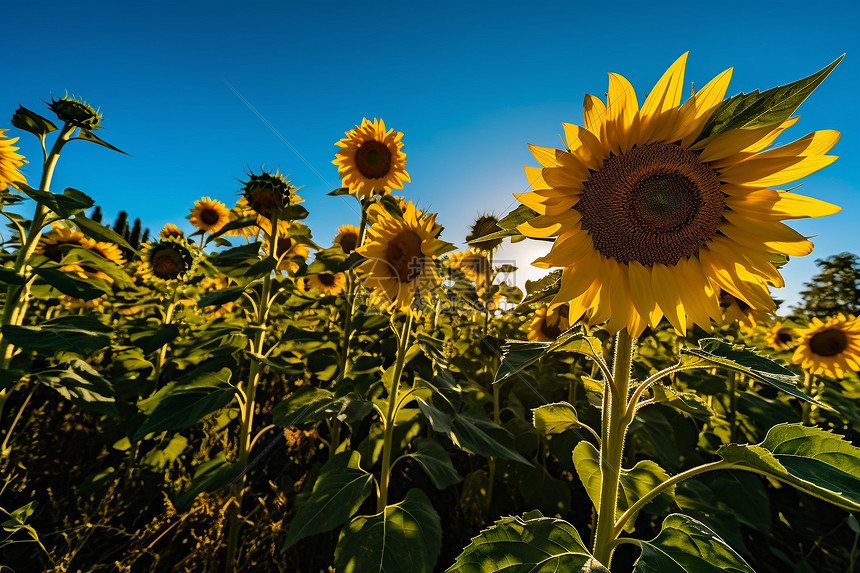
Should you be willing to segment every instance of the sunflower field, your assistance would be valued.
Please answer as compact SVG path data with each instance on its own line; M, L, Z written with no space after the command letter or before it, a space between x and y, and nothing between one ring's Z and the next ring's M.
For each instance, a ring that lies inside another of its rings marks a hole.
M328 194L354 205L356 218L341 224L331 245L316 243L297 184L276 170L248 170L237 184L187 205L191 235L172 222L153 235L125 211L110 225L93 197L73 188L52 191L51 181L65 146L97 145L123 153L102 138L101 113L75 96L51 98L44 116L21 105L0 134L0 212L6 220L0 238L0 523L0 572L435 572L793 572L860 571L860 318L860 265L855 255L841 255L795 309L778 308L770 288L785 286L779 269L791 258L811 254L812 242L782 221L833 214L841 208L797 192L797 180L831 164L839 132L823 129L778 146L773 142L796 122L795 111L842 59L792 84L726 97L731 69L685 96L684 53L642 98L623 76L611 73L605 98L585 95L581 125L564 123L560 149L531 146L536 165L524 167L529 188L505 216L480 215L458 252L436 214L409 200L404 134L366 117L335 144L333 158L342 186ZM531 263L547 273L520 288L508 278L515 268L494 256L505 241L537 241L547 252ZM39 139L43 156L23 157L15 143L22 137ZM41 180L25 180L21 165L41 161Z

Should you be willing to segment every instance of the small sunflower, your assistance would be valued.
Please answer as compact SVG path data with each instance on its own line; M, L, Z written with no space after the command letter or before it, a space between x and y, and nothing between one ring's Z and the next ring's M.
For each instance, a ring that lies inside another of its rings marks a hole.
M516 228L525 236L535 238L557 237L549 253L532 263L541 268L562 267L561 287L552 304L569 303L574 321L591 309L594 323L608 320L607 329L614 333L624 328L637 337L647 325L656 326L664 315L681 334L693 322L707 329L721 318L718 295L721 288L757 310L775 311L767 284L782 287L785 283L767 254L806 255L812 250L812 242L780 221L836 213L840 207L776 188L814 172L837 159L827 153L840 136L836 130L816 131L792 143L763 151L777 136L796 121L797 117L750 129L728 129L698 140L707 122L722 103L732 71L726 70L681 104L686 53L671 66L639 106L634 87L619 74L609 74L608 106L596 96L586 95L583 110L585 128L565 123L566 149L530 147L541 167L525 167L533 191L516 195L519 201L540 215Z
M52 230L42 235L39 240L34 250L34 253L43 255L55 262L59 262L62 258L64 253L60 246L65 245L74 245L83 247L87 237L78 231L61 225L53 225Z
M204 197L196 201L187 218L195 228L211 233L217 233L230 219L230 213L225 204L217 200L213 200L209 197Z
M449 267L460 270L467 279L475 283L477 290L479 294L484 292L486 288L486 284L491 271L488 258L481 254L470 249L465 251L454 253L449 256L448 263Z
M768 332L766 336L766 340L769 346L776 350L784 351L792 349L797 345L798 341L797 330L784 326L782 322L777 322Z
M172 238L180 239L184 239L185 236L183 231L179 227L172 223L166 223L159 233L159 237L163 239Z
M358 268L365 275L364 286L374 291L401 310L411 309L416 296L426 296L440 281L433 258L449 249L449 244L437 238L443 228L435 222L436 214L419 218L414 205L410 202L401 220L386 212L369 228L366 243L355 251L369 259Z
M338 233L333 242L333 244L340 245L344 253L348 254L354 251L358 245L360 237L360 230L353 225L345 224L338 228Z
M182 278L190 271L194 261L193 255L184 241L168 238L157 242L144 244L142 248L143 252L143 264L141 268L141 276L145 279L155 279L168 281Z
M503 230L498 226L498 218L492 215L482 215L474 222L466 239L472 249L480 252L489 253L497 249L503 243L501 238L492 239L475 243L470 242L474 240Z
M247 206L259 215L268 219L279 210L302 201L296 193L297 188L278 171L271 173L263 171L258 175L251 173L247 182L245 182L242 191L243 196L247 202Z
M9 130L4 129L0 129L0 191L7 189L9 185L17 182L26 183L26 177L17 169L27 162L23 155L16 153L19 148L12 145L20 139L18 138L7 138L3 135Z
M297 272L300 266L300 262L306 260L309 254L308 246L295 240L296 239L286 236L278 237L275 255L279 262L276 269L293 273Z
M360 125L345 133L346 137L335 143L340 149L336 154L336 158L332 163L338 166L338 171L344 186L348 188L350 193L361 199L369 198L376 194L383 195L391 192L392 188L402 189L404 181L409 182L410 178L405 169L406 154L402 150L403 145L402 141L403 133L390 129L386 130L384 121L375 119L371 122L365 117Z
M843 378L847 371L860 371L860 319L840 313L828 318L823 322L817 318L813 318L809 327L797 333L799 342L793 356L793 362L813 374L821 374L833 378Z
M34 252L45 256L55 262L60 262L65 254L62 245L68 245L77 246L92 252L117 265L123 265L125 261L122 252L118 246L112 243L96 241L75 230L57 224L53 229L40 237ZM114 282L111 277L99 269L83 262L62 265L61 270L78 275L81 278L97 278L110 282Z
M314 289L326 295L337 295L343 291L346 283L346 278L345 273L322 273L312 274L303 278L302 282L305 289Z
M743 300L730 294L722 289L718 297L719 303L723 316L722 324L727 325L737 322L742 329L747 330L751 330L755 328L758 322L767 321L768 315L757 310L752 307Z
M565 304L552 308L548 306L542 306L536 311L532 320L528 328L527 338L529 341L554 342L559 336L570 328L568 316L569 309L568 305Z
M495 292L492 297L487 303L487 309L491 311L500 310L502 303L506 297L499 292Z
M65 309L70 310L89 310L95 312L104 313L107 302L106 297L104 296L89 300L85 300L62 294L58 297L59 304Z

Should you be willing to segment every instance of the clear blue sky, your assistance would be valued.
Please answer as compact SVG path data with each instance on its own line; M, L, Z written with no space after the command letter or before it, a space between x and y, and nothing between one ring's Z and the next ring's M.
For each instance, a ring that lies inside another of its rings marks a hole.
M597 2L245 2L57 2L11 3L3 9L4 74L0 113L9 117L19 103L47 115L42 99L69 91L100 107L105 117L99 135L134 156L130 158L82 141L65 149L53 188L76 187L95 197L110 219L124 208L155 232L166 222L181 222L196 198L208 195L232 205L244 170L278 167L302 187L316 241L327 244L338 224L357 221L352 203L324 195L338 184L333 143L363 117L380 117L405 135L408 173L406 196L438 212L448 241L462 242L467 225L481 212L504 214L516 204L510 194L527 188L521 165L535 165L526 144L557 145L562 122L580 123L583 93L604 94L609 70L628 76L641 96L682 52L690 51L685 81L701 86L726 67L736 67L728 94L787 83L813 72L847 51L846 59L800 109L801 118L782 143L816 129L835 128L844 134L832 153L842 156L835 164L805 179L801 192L844 206L838 215L793 223L802 234L817 235L813 255L791 261L785 270L788 287L774 294L793 303L803 282L815 272L814 259L847 250L860 253L857 225L860 215L858 88L860 53L855 33L860 14L854 2L744 2L719 3ZM517 259L520 280L542 274L528 265L545 247L534 245L506 250L501 256ZM34 138L23 133L22 150L33 159L26 174L38 181L38 148ZM232 85L312 165L310 169L227 85Z

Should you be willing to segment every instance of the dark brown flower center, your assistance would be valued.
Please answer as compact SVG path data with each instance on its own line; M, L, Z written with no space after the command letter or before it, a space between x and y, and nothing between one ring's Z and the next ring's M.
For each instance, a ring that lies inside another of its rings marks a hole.
M356 167L362 175L370 179L378 179L388 174L390 170L392 154L388 147L384 143L374 140L370 140L360 145L355 156Z
M834 328L830 328L814 334L809 341L809 348L814 354L825 357L830 357L835 356L843 352L848 347L848 338L844 331Z
M257 213L265 217L270 218L273 211L281 206L281 198L274 190L263 187L257 187L249 189L245 193L245 197L250 207Z
M792 341L792 336L790 332L785 330L780 330L777 334L777 338L781 343L786 344Z
M725 196L716 173L698 160L696 155L674 144L651 144L605 160L602 168L587 181L575 208L582 216L581 225L590 235L599 253L623 263L636 261L644 265L662 264L674 265L680 260L695 254L716 234L726 206Z
M397 278L402 282L411 282L419 276L423 270L425 260L421 248L422 241L420 236L412 230L405 230L389 241L386 251L386 260L394 272L393 278Z
M481 237L486 236L503 230L498 226L496 217L490 216L482 216L476 221L472 227L471 232L466 238L470 242ZM478 242L472 243L473 247L483 250L493 250L502 243L502 239L498 238Z
M343 249L344 253L350 253L356 249L358 241L358 235L354 233L350 233L341 237L339 243Z
M209 225L215 225L219 221L220 217L219 213L214 209L210 208L206 208L201 211L200 215L200 219L204 224Z
M161 279L176 279L185 269L185 265L181 253L169 247L165 247L152 252L150 263L154 275Z
M325 286L330 287L335 284L335 278L333 274L329 273L319 273L318 278L319 282Z

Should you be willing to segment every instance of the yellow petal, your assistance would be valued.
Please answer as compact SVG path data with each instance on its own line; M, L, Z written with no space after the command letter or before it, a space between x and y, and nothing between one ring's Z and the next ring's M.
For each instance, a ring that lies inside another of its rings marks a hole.
M629 151L639 136L638 101L633 87L628 80L619 74L609 73L609 85L607 97L607 118L606 122L607 138L611 150L619 154Z
M557 149L528 144L531 151L536 160L544 167L549 167L555 165L559 151Z
M819 130L811 133L793 142L758 154L757 158L808 156L824 155L835 145L840 136L840 132L833 130Z
M830 164L837 159L837 156L825 156L760 158L756 156L723 170L720 174L720 180L729 183L750 187L767 187L789 183L812 173Z
M654 296L665 316L679 334L684 335L686 331L686 317L679 293L676 274L673 274L674 268L670 269L668 266L658 263L651 266L651 279Z
M649 143L660 139L656 134L658 127L662 130L671 131L674 126L674 119L669 112L675 112L680 104L683 87L685 65L689 52L686 52L673 63L663 75L648 95L640 111L640 125L641 133L639 139L642 143Z
M587 93L584 98L583 108L584 128L588 130L602 140L602 127L606 119L606 108L602 100L596 96Z
M647 320L652 327L656 327L663 315L658 306L655 299L652 288L650 271L645 267L636 261L631 261L628 265L628 277L632 302L638 313Z
M729 68L718 75L686 101L680 109L679 120L676 125L676 131L669 139L669 141L683 140L682 147L689 147L700 134L702 129L716 107L721 103L730 82L733 68Z
M547 189L551 187L544 181L542 173L543 171L542 167L524 166L524 170L530 187L535 190L542 189Z
M601 167L604 153L603 147L600 141L591 131L576 125L568 123L562 123L565 134L566 142L572 153L578 157L588 169L596 170Z

